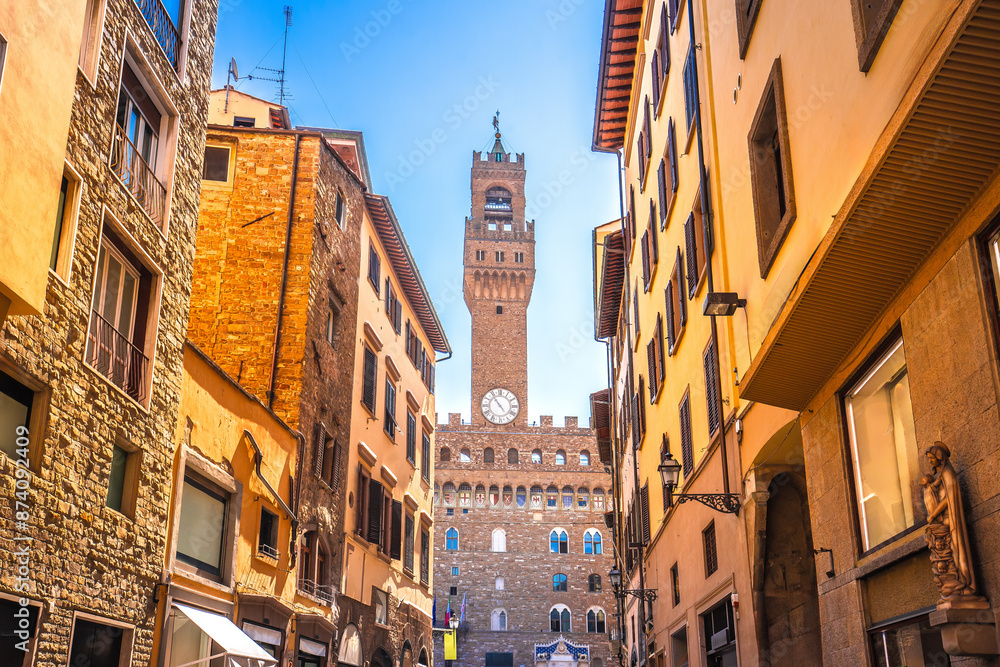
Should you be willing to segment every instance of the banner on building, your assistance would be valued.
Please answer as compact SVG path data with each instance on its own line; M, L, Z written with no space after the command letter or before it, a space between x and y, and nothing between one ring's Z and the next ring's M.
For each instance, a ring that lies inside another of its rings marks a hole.
M457 660L457 633L455 630L451 630L444 633L444 660Z

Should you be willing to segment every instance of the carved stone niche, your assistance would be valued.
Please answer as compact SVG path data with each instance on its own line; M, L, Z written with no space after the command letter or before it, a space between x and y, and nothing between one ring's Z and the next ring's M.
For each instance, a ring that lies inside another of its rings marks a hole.
M999 654L994 619L989 600L978 594L959 481L950 460L950 449L939 440L925 450L925 457L932 471L920 479L927 516L925 535L931 554L932 575L941 595L936 610L929 615L929 623L940 630L945 651L953 656L982 656Z

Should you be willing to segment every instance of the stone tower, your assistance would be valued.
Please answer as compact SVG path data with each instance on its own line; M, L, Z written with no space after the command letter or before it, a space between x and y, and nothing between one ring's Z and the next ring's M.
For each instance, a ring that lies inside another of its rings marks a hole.
M465 223L464 272L464 297L472 317L471 378L473 423L481 424L489 421L498 425L525 425L527 416L527 310L534 279L534 222L525 220L525 166L523 153L512 155L505 149L498 129L492 150L485 154L474 150L471 174L472 209Z

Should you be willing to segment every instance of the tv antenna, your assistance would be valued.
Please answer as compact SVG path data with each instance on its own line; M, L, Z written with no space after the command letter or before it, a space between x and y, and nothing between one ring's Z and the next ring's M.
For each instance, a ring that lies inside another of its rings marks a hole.
M291 94L286 89L285 79L286 69L287 46L288 30L292 25L292 6L286 4L283 8L283 12L285 16L285 25L282 64L280 69L269 68L265 67L256 67L254 71L261 70L275 73L277 77L266 77L247 75L246 79L251 80L257 79L264 81L269 81L278 83L279 89L279 103L283 106L286 99L291 99Z
M226 95L224 113L228 113L228 108L229 96L231 89L230 81L238 81L238 72L237 65L235 58L231 58L227 74Z

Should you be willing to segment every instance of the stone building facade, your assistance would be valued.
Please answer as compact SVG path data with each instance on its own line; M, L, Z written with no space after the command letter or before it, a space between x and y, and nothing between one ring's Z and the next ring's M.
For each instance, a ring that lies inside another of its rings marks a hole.
M437 626L445 629L447 611L458 618L457 666L547 664L549 652L578 663L605 664L611 656L606 634L614 608L607 575L613 561L604 516L610 497L610 480L598 458L595 433L568 416L563 426L553 426L551 416L541 416L541 426L529 425L527 417L527 312L534 276L534 222L524 220L525 155L512 156L505 148L498 130L492 151L472 155L472 213L465 223L464 296L472 316L472 422L465 424L457 412L437 427L435 490L435 549L434 572ZM435 637L435 661L445 660L443 633Z
M55 268L49 272L43 312L38 316L9 316L0 335L0 356L5 432L0 437L4 455L0 457L5 499L0 515L0 615L10 620L26 600L30 635L25 653L4 644L0 662L6 665L66 665L99 659L127 664L150 664L155 626L157 584L161 581L173 451L172 430L176 426L188 305L217 10L215 0L193 0L169 18L150 5L129 0L94 0L83 3L86 18L79 62L70 62L76 83L61 186L33 195L58 201L63 233L53 249ZM14 426L27 430L24 441L14 440ZM31 477L14 471L24 461Z

